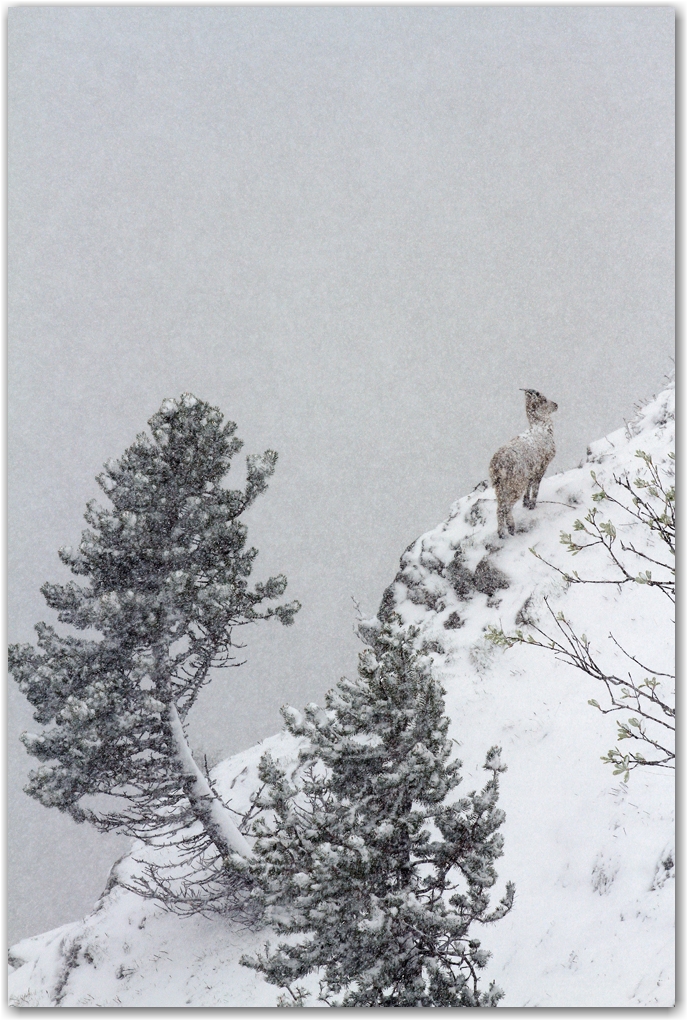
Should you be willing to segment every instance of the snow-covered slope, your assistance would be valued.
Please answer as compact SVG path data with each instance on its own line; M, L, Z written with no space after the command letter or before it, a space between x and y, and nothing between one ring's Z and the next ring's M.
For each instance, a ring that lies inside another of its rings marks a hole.
M217 918L175 916L122 887L137 870L136 858L146 858L141 847L134 847L132 854L119 860L113 867L104 893L86 919L22 941L10 950L9 1004L31 1007L60 1006L142 1007L227 1006L275 1006L277 993L263 979L237 962L243 953L263 948L266 932L255 933ZM278 734L220 764L214 771L220 793L237 811L248 809L250 793L258 786L257 769L260 758L266 750L285 764L296 762L299 742L286 733Z
M603 694L593 680L535 646L496 647L485 634L490 625L512 632L525 614L548 625L544 597L586 634L604 665L625 670L627 663L608 635L657 671L672 672L673 628L670 606L657 590L637 585L566 585L561 576L534 555L590 578L615 577L602 549L581 553L573 563L559 539L592 504L592 471L608 486L614 474L637 471L637 448L669 467L668 452L674 448L673 387L648 404L631 424L591 445L585 465L543 480L534 512L516 506L516 535L498 540L494 492L483 485L453 505L449 519L413 543L403 555L399 574L384 595L380 615L393 611L420 628L419 641L430 651L447 693L446 703L463 768L462 792L483 785L482 761L489 746L500 744L509 769L502 781L506 850L499 864L499 896L507 879L516 883L516 901L511 913L483 933L483 945L493 953L488 972L505 990L504 1006L671 1006L674 1001L673 909L674 903L673 773L655 768L637 769L625 785L599 757L617 742L615 721L587 704ZM137 865L129 856L114 866L108 887L88 918L22 942L11 950L10 1002L26 1006L274 1006L278 991L238 963L241 954L261 946L271 933L244 931L223 918L179 918L125 890L118 882ZM296 761L297 741L281 733L219 765L214 774L221 794L241 809L257 784L257 763L265 749L286 761ZM615 514L619 535L636 543L646 541L640 529Z

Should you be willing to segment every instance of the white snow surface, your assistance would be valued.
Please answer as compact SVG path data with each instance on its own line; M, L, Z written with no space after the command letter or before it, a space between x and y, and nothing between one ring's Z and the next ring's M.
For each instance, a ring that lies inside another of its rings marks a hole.
M603 703L603 692L592 679L536 647L497 648L484 637L489 624L514 632L517 615L528 598L528 613L550 628L544 597L590 638L593 650L609 668L626 669L628 664L609 639L609 633L653 670L673 672L674 633L670 603L657 590L637 585L566 585L559 575L530 552L531 547L552 564L590 578L616 578L603 551L589 550L572 559L559 539L592 505L592 472L608 487L614 475L637 473L639 448L670 471L669 451L674 449L674 387L670 387L643 408L631 423L590 446L586 464L543 480L535 511L515 506L516 535L498 540L494 491L482 485L453 505L449 519L411 544L401 559L402 574L392 585L394 607L405 622L417 625L446 691L446 705L464 774L459 795L484 784L488 775L481 768L488 748L498 743L508 769L501 782L505 846L492 903L501 898L507 879L516 882L515 906L503 920L474 933L493 954L486 974L504 988L506 1007L664 1007L674 1005L674 773L656 768L635 769L626 785L599 757L616 744L616 719L588 705L590 697ZM270 930L248 931L226 917L181 918L123 888L117 879L136 870L137 848L115 865L105 891L87 918L21 942L10 950L9 1003L20 1006L274 1006L279 991L239 963L240 956L276 939ZM212 773L222 797L241 811L256 787L258 761L265 750L289 765L296 762L299 741L283 732L223 762ZM460 544L470 571L485 557L506 576L510 587L461 601L442 572ZM621 538L644 542L641 529L611 513ZM443 625L452 613L459 613L461 626L449 630Z

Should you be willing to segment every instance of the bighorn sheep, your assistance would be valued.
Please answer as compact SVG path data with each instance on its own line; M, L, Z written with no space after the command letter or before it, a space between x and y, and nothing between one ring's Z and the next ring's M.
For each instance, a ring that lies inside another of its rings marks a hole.
M514 534L515 526L512 509L519 498L523 496L523 505L529 509L534 509L541 480L555 453L551 414L556 411L558 405L535 390L526 389L526 412L530 428L514 438L495 453L490 463L489 472L497 499L498 537L505 538L508 533Z

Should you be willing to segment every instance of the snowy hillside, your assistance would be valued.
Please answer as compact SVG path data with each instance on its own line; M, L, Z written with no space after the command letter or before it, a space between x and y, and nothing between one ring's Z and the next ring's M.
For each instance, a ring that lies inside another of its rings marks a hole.
M482 761L489 747L500 743L508 770L501 782L501 805L506 812L504 857L498 862L497 900L509 879L517 885L513 911L484 932L483 945L493 953L487 972L505 991L504 1007L667 1006L674 1004L674 909L673 772L656 768L637 768L625 783L599 757L616 744L616 716L602 714L587 701L603 697L598 683L535 646L497 647L485 634L491 625L511 634L527 618L551 627L544 597L590 639L593 650L609 669L627 670L627 661L608 635L654 670L672 672L673 628L669 602L655 589L638 585L568 585L544 560L587 578L616 578L603 550L596 548L572 558L559 539L593 504L593 469L600 483L611 487L614 474L637 473L637 449L669 468L668 452L674 448L673 387L646 406L631 424L591 445L585 465L544 479L535 511L515 506L516 535L498 540L494 492L483 484L453 505L450 518L409 546L401 559L399 574L381 599L380 616L395 612L420 628L419 641L431 655L446 692L446 705L463 770L461 794L483 785ZM179 918L125 890L119 882L137 866L131 856L114 866L107 888L88 918L17 944L10 952L10 1002L22 1006L274 1006L279 991L237 962L241 955L263 945L270 933L245 931L220 918ZM298 741L281 733L219 765L214 774L222 796L241 810L256 786L258 760L266 748L285 762L296 760ZM643 530L618 513L611 515L622 539L648 549ZM362 634L377 624L366 620Z

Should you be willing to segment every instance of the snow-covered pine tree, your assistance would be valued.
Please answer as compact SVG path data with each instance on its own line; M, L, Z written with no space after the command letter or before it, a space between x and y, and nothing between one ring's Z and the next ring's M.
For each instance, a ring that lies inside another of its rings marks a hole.
M275 949L241 960L289 993L280 996L280 1005L303 1005L307 992L297 981L318 970L321 1002L342 1007L409 1006L495 1006L504 993L493 984L481 991L478 977L490 954L481 948L472 926L500 919L512 906L514 889L510 882L500 903L490 914L488 891L497 880L493 862L502 854L504 813L497 807L501 749L491 748L484 767L492 774L482 791L446 804L446 799L460 782L460 761L452 760L442 688L432 674L429 661L414 651L415 632L395 631L386 624L372 648L361 654L357 679L342 679L326 698L326 710L310 704L302 716L293 709L282 710L290 732L307 737L296 771L289 777L268 754L261 761L262 789L255 801L265 812L254 821L255 856L250 866L267 920L286 940Z
M45 584L41 591L60 621L93 636L60 636L51 625L37 624L38 646L12 645L8 667L34 709L34 719L48 728L39 733L21 735L27 750L42 763L30 776L26 792L43 804L69 813L77 822L87 820L102 830L116 830L155 846L176 842L187 865L166 881L164 868L150 867L138 890L194 910L223 901L232 882L231 855L250 855L249 845L190 752L183 723L213 669L236 665L234 628L274 616L289 625L300 605L296 602L263 609L263 602L281 597L288 582L280 575L250 589L247 581L258 550L246 547L247 530L239 517L266 488L278 456L272 451L249 457L245 491L229 490L220 484L241 444L219 410L187 393L179 399L167 399L149 422L151 434L142 433L118 461L109 461L97 480L111 502L111 510L91 500L84 515L88 524L77 550L60 549L60 559L86 583Z

